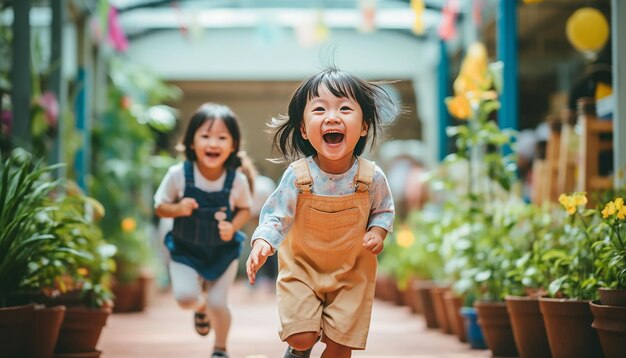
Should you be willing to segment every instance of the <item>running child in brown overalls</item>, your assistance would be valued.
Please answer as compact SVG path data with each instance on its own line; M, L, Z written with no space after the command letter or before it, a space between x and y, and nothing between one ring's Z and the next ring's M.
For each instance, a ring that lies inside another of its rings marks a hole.
M383 241L392 228L394 217L394 205L385 175L374 163L360 157L370 136L373 142L382 123L389 121L396 115L396 108L388 95L379 85L365 81L332 67L305 80L293 94L286 117L272 120L275 146L287 160L304 157L292 163L285 172L278 187L265 204L261 212L259 225L252 236L252 249L246 265L249 282L254 285L257 270L264 264L267 258L278 250L279 272L277 280L277 295L281 323L280 338L290 344L284 357L309 357L313 346L319 338L326 346L322 357L331 358L351 357L351 351L365 349L371 315L377 267L377 256L383 249Z

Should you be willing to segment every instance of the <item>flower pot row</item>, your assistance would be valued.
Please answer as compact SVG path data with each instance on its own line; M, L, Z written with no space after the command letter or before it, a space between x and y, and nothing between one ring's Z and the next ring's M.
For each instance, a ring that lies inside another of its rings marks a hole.
M472 349L490 349L494 356L551 357L622 357L626 355L626 307L607 305L605 301L581 301L577 300L512 296L507 296L504 302L475 302L473 307L462 307L463 300L445 287L441 287L429 281L414 280L405 288L413 293L408 296L415 302L404 302L408 307L412 304L418 305L429 329L437 329L444 334L454 334L462 342L468 342ZM395 299L396 295L389 295L390 299ZM388 283L385 289L391 289ZM612 298L607 299L613 304Z
M30 304L0 308L0 357L24 357L43 358L71 356L76 357L95 357L99 356L96 346L102 330L111 311L109 308L92 309L86 308L60 306L46 307L42 305Z

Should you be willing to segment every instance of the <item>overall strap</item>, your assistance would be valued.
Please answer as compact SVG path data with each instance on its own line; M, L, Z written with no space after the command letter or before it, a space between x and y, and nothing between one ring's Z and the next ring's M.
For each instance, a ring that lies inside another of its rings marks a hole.
M185 160L183 168L184 168L184 173L186 185L189 185L194 186L194 178L193 165L191 161L187 160Z
M235 170L228 168L224 184L222 190L230 192L231 189L235 178L236 172Z
M358 165L357 174L355 178L355 192L365 192L369 191L370 186L373 181L373 178L375 170L375 163L361 157L358 157Z
M296 178L296 185L300 193L310 193L312 185L312 180L308 166L306 162L306 158L303 158L296 161L290 165L294 170Z

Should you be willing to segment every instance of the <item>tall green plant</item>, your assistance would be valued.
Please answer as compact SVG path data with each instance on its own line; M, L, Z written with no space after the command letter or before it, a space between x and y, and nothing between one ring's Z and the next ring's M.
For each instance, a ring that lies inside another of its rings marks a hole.
M0 306L4 306L8 295L14 293L23 279L27 275L29 262L35 257L58 252L66 252L77 254L70 249L61 245L57 237L46 230L41 231L42 218L48 213L54 210L54 206L50 206L49 193L58 187L59 183L46 177L48 173L59 165L43 167L32 159L31 155L21 150L16 150L12 155L0 164L0 229L0 284Z

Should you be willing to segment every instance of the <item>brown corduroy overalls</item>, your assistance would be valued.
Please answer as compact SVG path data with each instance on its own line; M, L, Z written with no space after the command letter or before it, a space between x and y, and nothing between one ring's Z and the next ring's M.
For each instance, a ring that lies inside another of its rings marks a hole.
M357 349L365 349L370 322L374 293L377 265L377 257L363 247L363 238L366 232L371 206L368 190L374 175L374 163L358 157L358 170L353 194L338 196L324 196L311 193L312 179L304 158L292 163L296 176L296 184L300 192L298 196L294 224L279 248L279 273L277 283L277 291L282 329L279 334L282 340L296 333L314 331L323 333L322 342L327 338L337 343Z

